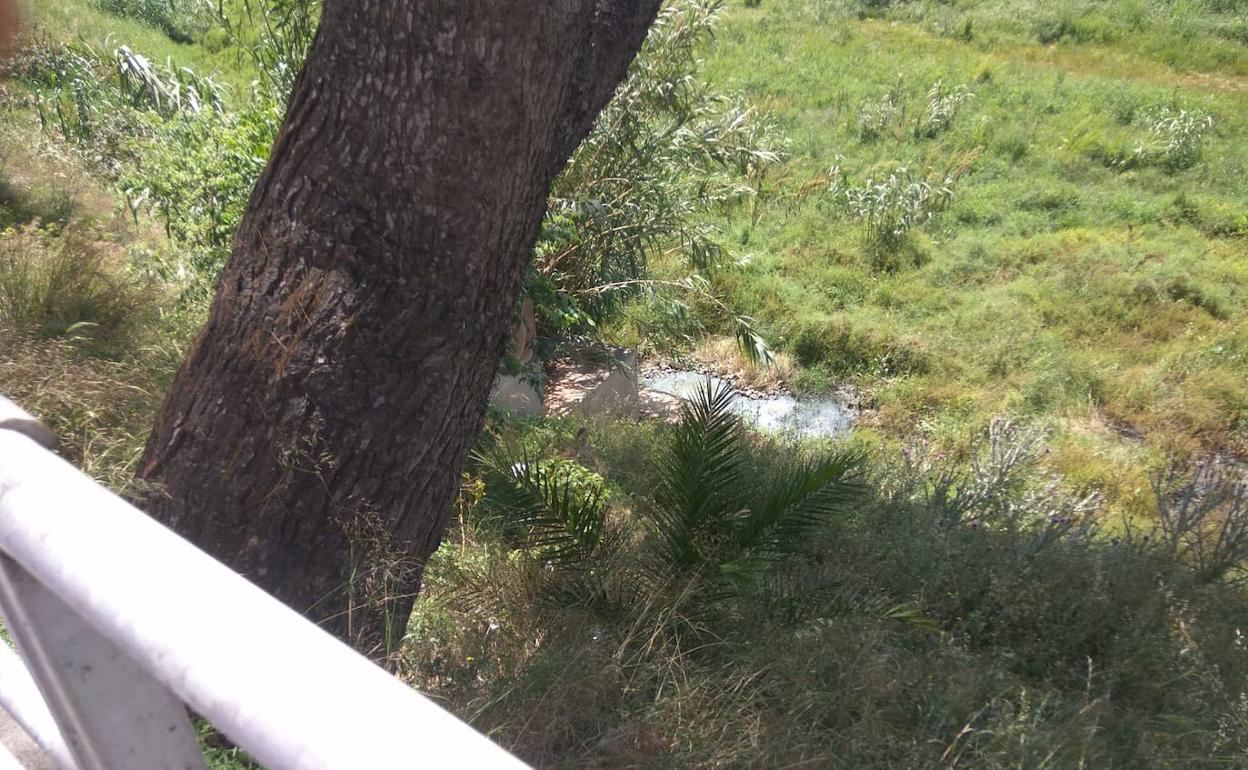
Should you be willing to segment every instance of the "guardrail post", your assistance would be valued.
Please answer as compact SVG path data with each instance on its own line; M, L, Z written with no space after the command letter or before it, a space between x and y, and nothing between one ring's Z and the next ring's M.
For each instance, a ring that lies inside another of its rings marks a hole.
M26 665L18 653L7 645L0 645L0 705L53 761L60 770L76 770L77 765L60 731Z
M120 770L124 768L158 768L170 770L202 770L207 768L186 708L179 699L13 559L0 553L0 606L6 626L51 712L80 770ZM47 447L55 446L56 438L46 427L0 395L0 430L15 430Z

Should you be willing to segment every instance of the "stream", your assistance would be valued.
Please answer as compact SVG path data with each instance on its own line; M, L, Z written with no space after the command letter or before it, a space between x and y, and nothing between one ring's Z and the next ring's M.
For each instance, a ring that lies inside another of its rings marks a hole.
M771 433L780 433L802 438L837 436L851 430L858 412L837 395L799 399L787 394L756 396L743 393L721 378L709 376L714 386L727 385L733 389L736 396L732 409L759 430ZM643 377L639 382L641 389L688 400L703 388L708 375L698 371L660 371Z

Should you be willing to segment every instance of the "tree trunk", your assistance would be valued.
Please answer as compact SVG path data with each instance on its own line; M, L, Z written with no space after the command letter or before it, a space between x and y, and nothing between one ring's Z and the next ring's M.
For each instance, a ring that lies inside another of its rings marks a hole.
M404 629L427 557L437 548L508 334L524 267L536 239L550 184L626 72L660 3L654 0L325 0L320 28L294 91L267 169L256 185L205 326L171 387L147 445L139 474L162 492L147 503L153 515L282 599L372 655L384 653Z

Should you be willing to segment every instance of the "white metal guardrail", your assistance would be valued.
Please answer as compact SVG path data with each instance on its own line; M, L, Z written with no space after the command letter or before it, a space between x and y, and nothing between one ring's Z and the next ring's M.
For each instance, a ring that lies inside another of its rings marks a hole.
M0 701L60 767L81 770L197 770L206 767L186 706L204 717L267 769L523 768L519 760L237 574L94 482L45 448L54 438L38 423L0 395L0 609L21 656L0 645ZM0 751L0 768L17 766L10 756Z

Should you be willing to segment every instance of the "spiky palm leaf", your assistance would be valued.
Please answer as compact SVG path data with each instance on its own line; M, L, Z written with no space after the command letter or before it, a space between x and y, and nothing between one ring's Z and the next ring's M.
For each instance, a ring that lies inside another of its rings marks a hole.
M518 454L499 445L474 453L474 459L482 470L485 483L484 507L494 515L494 523L519 547L536 552L543 560L558 566L583 565L611 540L606 535L607 506L603 487L578 480L568 466L534 460L525 453Z
M751 457L749 440L737 415L732 410L734 395L727 385L714 386L709 378L702 389L684 406L669 447L659 458L660 483L653 507L646 511L662 557L659 568L687 572L699 571L715 582L739 585L788 553L820 523L858 501L866 488L858 478L863 459L858 453L842 452L819 460L783 468L769 481L747 471Z
M734 548L740 555L731 566L734 570L747 571L761 568L787 555L813 531L831 517L860 501L866 489L860 478L864 457L858 452L839 452L829 456L783 469L764 490L734 533Z
M695 567L706 560L707 553L724 534L726 519L744 513L742 490L746 460L746 439L739 417L731 411L733 392L725 385L714 386L709 377L696 397L682 405L681 415L669 445L658 457L660 480L655 506L647 511L668 563L677 568Z

